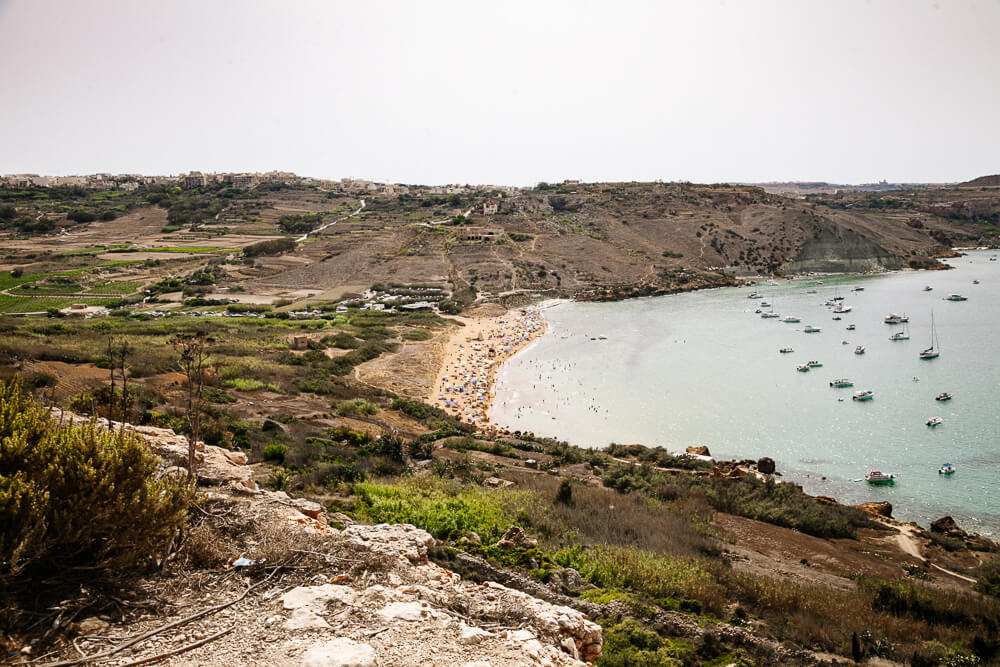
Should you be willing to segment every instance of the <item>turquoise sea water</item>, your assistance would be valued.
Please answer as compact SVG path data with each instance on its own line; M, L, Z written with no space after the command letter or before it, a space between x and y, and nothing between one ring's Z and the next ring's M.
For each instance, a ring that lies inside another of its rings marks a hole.
M785 479L801 483L808 493L832 496L845 503L890 500L896 518L927 523L948 513L970 531L1000 536L1000 261L989 261L994 252L976 251L950 261L956 270L822 278L823 284L807 279L608 303L564 303L545 310L549 332L502 367L491 418L511 430L525 430L590 447L636 442L681 451L689 445L706 444L716 458L774 458ZM857 480L872 468L901 475L894 487L873 487ZM800 324L755 315L762 301L746 297L756 288L779 314L800 316ZM905 326L882 323L889 311L908 315L909 341L891 342L888 337ZM941 354L934 360L918 359L918 352L930 344L933 311ZM853 309L838 322L825 302L838 294ZM854 390L874 390L874 400L862 403L850 400ZM951 477L938 476L937 468L948 460L959 470ZM854 381L854 388L832 389L829 382L842 376ZM824 365L804 373L795 368L811 359ZM964 303L943 300L952 291L969 297ZM924 424L933 415L945 421L933 430ZM944 390L955 395L949 403L934 400ZM820 333L803 333L805 325L820 327ZM865 355L854 354L856 345L865 345ZM795 353L779 354L782 347L792 347Z

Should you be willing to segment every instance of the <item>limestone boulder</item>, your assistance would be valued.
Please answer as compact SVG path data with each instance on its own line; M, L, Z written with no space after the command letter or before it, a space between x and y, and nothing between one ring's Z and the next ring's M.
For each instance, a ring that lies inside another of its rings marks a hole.
M776 468L774 460L769 457L761 457L756 463L757 469L760 473L770 475L774 473Z
M515 525L510 527L498 541L494 546L508 550L519 548L534 548L538 546L537 541L528 537L520 527Z

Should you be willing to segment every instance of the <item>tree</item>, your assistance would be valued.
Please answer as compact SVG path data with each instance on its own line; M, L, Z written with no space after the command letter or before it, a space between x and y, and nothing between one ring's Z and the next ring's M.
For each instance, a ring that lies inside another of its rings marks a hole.
M195 461L196 446L200 437L202 408L204 403L203 392L205 377L205 363L207 359L207 338L204 331L192 334L182 334L175 336L172 342L179 355L179 368L187 379L186 396L186 416L189 428L188 439L188 480L195 478Z
M556 503L569 506L573 505L572 494L572 483L568 478L564 478L560 483L555 500Z

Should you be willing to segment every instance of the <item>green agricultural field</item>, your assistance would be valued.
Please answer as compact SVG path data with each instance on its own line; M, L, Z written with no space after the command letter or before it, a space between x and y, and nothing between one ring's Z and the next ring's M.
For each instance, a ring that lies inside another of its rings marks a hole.
M0 313L12 313L43 312L53 308L58 309L65 308L75 303L85 303L89 306L109 306L121 300L114 297L91 297L83 296L61 297L31 296L20 296L0 294Z
M183 253L233 253L240 252L242 249L234 248L225 248L194 246L189 247L175 246L168 246L164 247L140 248L133 247L109 250L106 252L117 253L148 252Z

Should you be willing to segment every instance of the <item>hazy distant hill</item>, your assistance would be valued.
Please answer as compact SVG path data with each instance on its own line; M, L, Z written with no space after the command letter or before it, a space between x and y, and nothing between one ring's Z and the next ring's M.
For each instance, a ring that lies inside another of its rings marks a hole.
M960 184L960 187L1000 187L1000 175L986 175Z
M878 183L858 184L839 184L824 182L800 182L796 181L784 182L748 183L744 184L759 187L772 194L795 194L799 195L816 194L834 194L838 192L873 192L941 187L949 184L925 183L891 183L884 180Z

